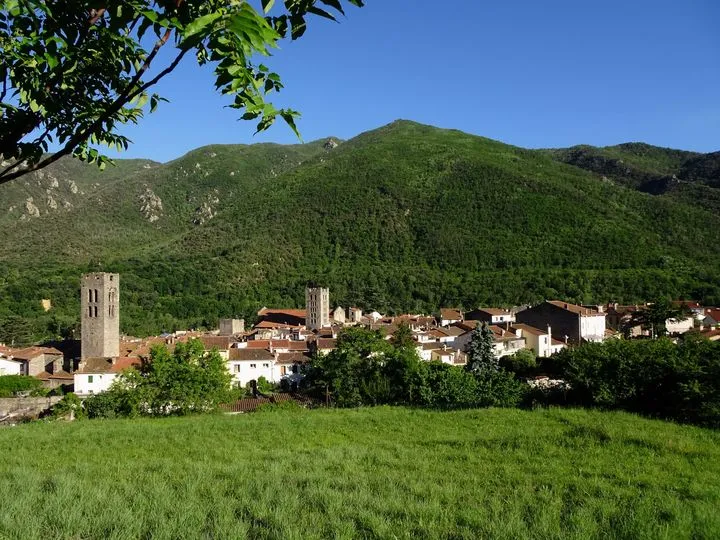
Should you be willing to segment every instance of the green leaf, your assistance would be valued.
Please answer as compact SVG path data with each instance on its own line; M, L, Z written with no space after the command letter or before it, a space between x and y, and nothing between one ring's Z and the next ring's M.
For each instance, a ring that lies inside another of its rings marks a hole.
M193 21L186 26L183 34L184 40L203 31L207 27L213 23L223 15L217 11L198 18Z

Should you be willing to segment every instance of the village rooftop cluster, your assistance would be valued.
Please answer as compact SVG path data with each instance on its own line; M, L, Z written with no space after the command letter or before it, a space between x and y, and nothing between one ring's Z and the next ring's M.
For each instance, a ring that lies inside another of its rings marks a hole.
M296 388L303 377L303 368L314 355L329 353L336 348L338 335L346 327L357 326L383 331L388 340L402 323L410 328L420 359L464 366L467 361L466 351L477 324L486 324L493 331L495 355L499 358L529 348L537 357L548 357L566 347L618 338L633 314L644 306L615 304L583 306L557 300L549 300L535 306L511 309L483 307L466 312L452 308L440 308L437 315L406 314L397 316L385 316L375 311L367 312L355 307L331 307L329 288L307 287L305 309L262 309L258 311L258 323L246 330L243 319L221 319L217 330L210 332L181 331L143 339L121 336L119 329L120 297L120 278L119 274L93 273L82 276L81 293L81 348L79 358L54 348L37 346L19 349L0 344L0 375L27 375L39 378L47 388L62 387L81 396L88 396L106 391L120 372L149 358L152 347L163 344L171 349L178 343L194 338L202 342L206 350L216 350L224 360L236 386L243 387L261 377L290 389ZM689 314L684 318L668 320L666 324L669 335L678 335L696 329L711 340L720 340L720 308L704 307L695 302L679 302ZM647 335L647 330L637 326L628 329L632 337Z

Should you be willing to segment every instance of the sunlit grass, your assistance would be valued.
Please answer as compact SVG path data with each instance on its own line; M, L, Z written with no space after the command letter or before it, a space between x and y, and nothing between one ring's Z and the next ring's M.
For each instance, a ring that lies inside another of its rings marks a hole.
M720 536L720 436L717 432L638 418L629 414L563 410L538 411L500 410L433 412L393 408L380 408L146 420L120 420L30 425L0 430L0 538L461 538L716 538Z

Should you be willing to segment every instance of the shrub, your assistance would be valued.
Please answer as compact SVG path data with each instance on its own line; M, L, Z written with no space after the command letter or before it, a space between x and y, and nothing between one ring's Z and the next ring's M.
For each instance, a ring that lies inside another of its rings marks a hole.
M86 413L81 400L75 393L68 393L57 403L53 407L51 411L51 416L56 419L71 417L75 419L80 419L86 417Z
M42 386L42 382L34 377L19 375L5 375L0 377L0 397L12 397L22 393L27 393L31 395L44 395L46 392Z
M613 340L600 344L587 344L577 348L563 350L556 359L561 375L571 386L571 398L578 404L608 408L619 408L653 416L716 427L720 427L720 343L690 337L678 346L668 339L648 340Z
M500 359L500 366L509 371L521 377L527 377L534 373L537 367L537 359L535 353L529 349L522 349L512 355L506 356Z

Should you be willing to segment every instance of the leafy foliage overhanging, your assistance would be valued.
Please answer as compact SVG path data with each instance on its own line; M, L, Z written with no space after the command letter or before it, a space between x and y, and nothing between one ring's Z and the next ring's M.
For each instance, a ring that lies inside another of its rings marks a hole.
M268 129L279 115L297 133L295 121L299 114L291 109L276 109L265 97L283 87L279 76L254 58L268 55L286 35L296 40L305 33L307 15L316 15L333 20L344 12L341 0L285 0L278 15L270 15L275 0L262 0L262 13L245 1L199 0L173 0L165 1L127 0L116 2L62 0L55 2L36 0L8 0L0 2L0 118L0 156L7 161L0 169L0 184L43 167L68 154L103 167L110 160L98 150L97 145L126 150L130 141L116 130L127 122L137 123L148 109L151 113L164 98L152 91L153 87L176 68L186 55L194 54L200 65L210 62L214 65L216 90L234 99L230 106L244 111L241 119L258 120L257 131ZM159 51L173 47L168 64L159 67ZM61 149L49 156L45 155L54 141ZM361 7L364 0L345 0L351 4Z

